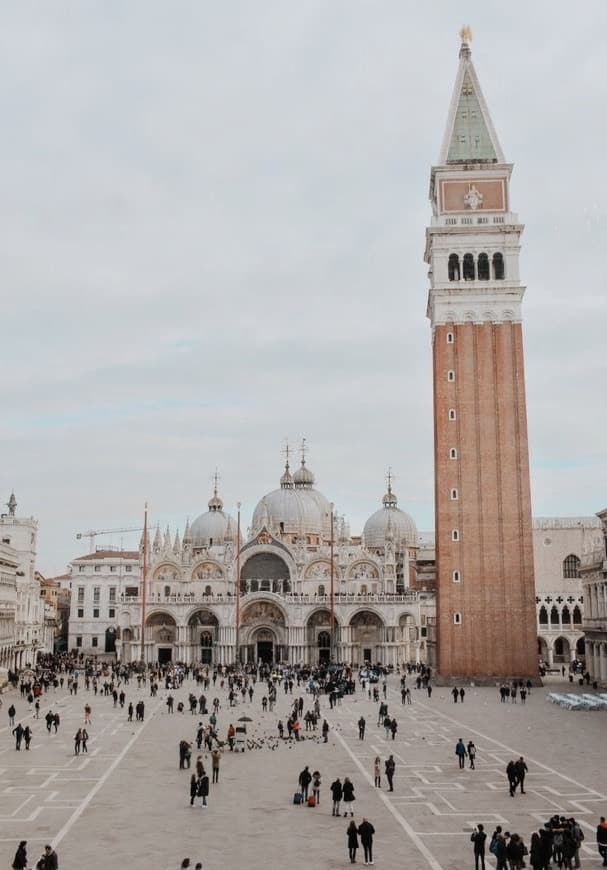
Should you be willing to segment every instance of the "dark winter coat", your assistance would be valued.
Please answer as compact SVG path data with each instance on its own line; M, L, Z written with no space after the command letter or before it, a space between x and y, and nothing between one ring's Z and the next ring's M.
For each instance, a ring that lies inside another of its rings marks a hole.
M355 800L354 793L354 787L352 783L348 781L343 783L343 790L342 788L343 798L344 802L349 802Z
M369 822L365 820L358 828L358 832L360 836L362 844L367 846L372 844L373 838L375 831L374 826Z

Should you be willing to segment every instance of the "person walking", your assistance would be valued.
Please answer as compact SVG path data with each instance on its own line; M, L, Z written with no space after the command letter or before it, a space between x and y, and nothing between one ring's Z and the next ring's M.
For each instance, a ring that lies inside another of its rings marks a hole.
M470 740L467 746L467 752L469 760L469 765L470 769L475 769L475 764L476 748L474 743Z
M542 846L542 842L539 834L537 831L532 834L530 842L530 849L529 862L533 870L543 870L546 865Z
M495 870L508 870L507 865L506 839L502 831L502 827L498 825L493 833L489 849L496 859L496 866Z
M207 808L207 799L209 792L209 779L206 773L198 780L197 787L197 794L201 799L201 808Z
M470 838L474 845L475 870L479 870L479 863L480 865L480 870L485 870L485 845L487 836L484 830L483 824L479 823L473 832Z
M600 821L597 827L596 834L596 840L599 853L603 860L603 866L607 866L607 822L605 817L600 817Z
M516 766L514 761L510 760L506 768L506 772L509 784L509 790L510 796L514 797L515 791L518 783L517 776Z
M394 791L393 786L393 779L395 771L395 762L393 756L391 754L385 763L385 773L388 781L389 787L389 791L392 792Z
M332 795L333 804L332 815L335 816L340 816L340 805L343 794L343 788L339 777L331 784L330 788Z
M27 866L27 841L20 841L19 845L14 857L12 865L13 870L26 870Z
M366 721L365 719L362 715L358 721L359 740L364 740L365 729L366 727Z
M85 725L90 725L91 723L91 714L92 710L90 705L87 703L84 707L84 721Z
M376 756L374 762L374 784L376 788L381 788L381 761L380 756Z
M24 728L23 737L25 743L25 747L26 751L29 751L31 742L33 735L29 725Z
M21 751L21 743L23 738L24 729L20 722L13 730L12 733L15 738L16 744L16 751Z
M353 813L352 804L355 800L354 787L352 783L348 777L345 777L342 789L343 800L344 804L344 817L346 817L349 811L351 817L353 817Z
M364 854L364 865L373 865L373 838L375 831L374 827L364 816L362 822L358 828L361 844L363 846Z
M459 689L460 701L462 704L464 703L465 691L463 687Z
M453 699L454 703L457 704L459 695L459 690L455 687L454 687L451 692Z
M351 820L346 832L349 858L351 863L356 863L356 853L359 845L358 836L358 830L355 822Z
M328 742L329 725L326 719L323 720L322 728L323 742L326 743Z
M127 722L132 722L133 720L134 707L132 702L129 702L128 709L127 707L128 714Z
M462 738L460 737L456 745L455 749L455 753L458 758L459 768L462 769L465 767L465 758L467 755L467 751L464 743Z
M520 787L521 794L525 794L524 786L525 776L528 771L528 768L525 762L523 757L521 756L517 762L515 763L515 767L517 783ZM516 784L515 789L516 791Z
M391 731L392 740L394 741L398 728L397 720L393 717L391 721L390 729Z
M190 781L190 806L194 806L195 797L197 796L198 786L198 780L196 774L192 774Z

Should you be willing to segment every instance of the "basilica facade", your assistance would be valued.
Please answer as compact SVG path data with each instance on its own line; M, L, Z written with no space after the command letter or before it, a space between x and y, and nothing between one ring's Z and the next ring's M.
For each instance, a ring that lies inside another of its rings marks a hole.
M412 518L400 508L390 483L379 507L367 520L361 537L353 537L343 519L332 520L332 505L315 486L314 476L304 461L292 475L288 461L278 487L263 497L255 508L248 533L239 537L238 520L226 513L216 486L206 511L186 526L182 536L157 529L151 540L141 542L138 552L101 550L72 561L70 568L72 595L69 647L87 653L114 654L123 661L232 663L236 660L253 663L261 661L311 665L327 660L397 665L405 661L434 661L433 621L435 606L432 570L417 556L427 551ZM146 570L143 578L144 550L146 546Z

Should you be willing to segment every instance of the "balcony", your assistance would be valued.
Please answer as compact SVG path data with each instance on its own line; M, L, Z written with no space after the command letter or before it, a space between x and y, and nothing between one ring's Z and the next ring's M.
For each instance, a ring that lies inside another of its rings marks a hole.
M374 594L336 593L334 597L334 604L410 604L425 600L428 596L432 597L433 593L411 590L404 593L378 593ZM227 604L235 604L236 599L234 595L228 594L224 595L220 594L210 595L190 593L165 595L154 593L146 596L146 602L149 607L158 605ZM287 604L330 605L331 595L321 595L305 593L288 593L280 594L262 590L240 595L241 606L252 600L258 595L270 595ZM133 605L142 605L142 596L128 596L121 594L119 603Z

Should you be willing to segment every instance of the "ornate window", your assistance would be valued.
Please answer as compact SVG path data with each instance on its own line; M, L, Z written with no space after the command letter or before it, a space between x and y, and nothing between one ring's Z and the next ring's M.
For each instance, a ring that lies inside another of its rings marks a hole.
M580 607L576 606L573 611L573 621L574 625L580 625L582 622L582 617Z
M490 267L488 255L485 253L481 253L478 258L478 279L484 281L488 281L490 278Z
M571 622L571 615L568 607L566 606L565 606L562 611L561 619L563 624L570 624Z
M473 254L469 253L466 253L463 258L463 278L467 281L471 280L475 280L475 266Z
M493 274L495 280L504 280L505 275L503 254L498 252L493 255L492 261L493 263Z
M459 256L456 254L450 254L448 262L448 276L450 281L459 281L460 277L460 265Z
M203 647L208 648L213 646L213 638L211 632L207 631L202 631L200 638L200 645Z
M563 579L574 579L579 578L580 560L576 555L570 554L563 560Z
M548 625L548 613L546 608L542 605L539 612L539 621L540 625Z
M204 594L210 596L212 593L212 588L210 585L206 585L205 588Z
M320 584L318 588L318 595L322 595L323 597L326 593L325 590L325 586L322 584Z
M550 613L550 621L551 625L559 625L559 613L557 607L553 606Z

